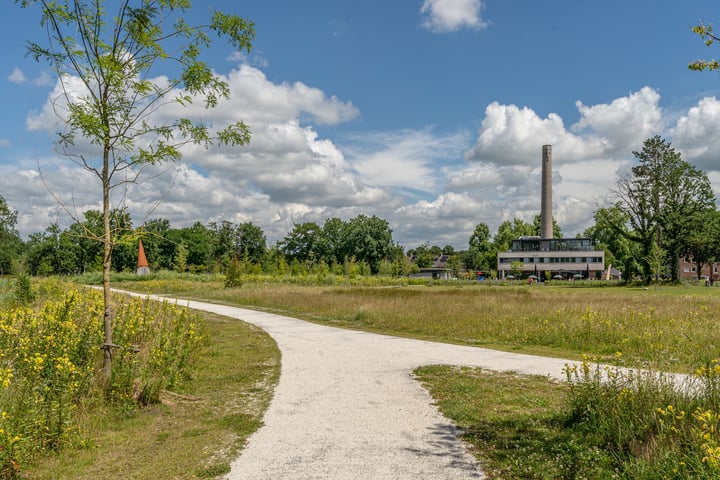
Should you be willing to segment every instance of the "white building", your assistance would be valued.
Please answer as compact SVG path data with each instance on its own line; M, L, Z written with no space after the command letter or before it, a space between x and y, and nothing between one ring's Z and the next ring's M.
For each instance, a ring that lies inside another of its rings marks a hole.
M499 252L497 258L499 278L507 278L511 275L517 274L522 278L529 278L532 274L541 280L552 278L573 279L598 279L603 278L604 270L604 251L593 247L590 239L582 238L541 239L540 237L522 237L513 241L511 249L505 252Z

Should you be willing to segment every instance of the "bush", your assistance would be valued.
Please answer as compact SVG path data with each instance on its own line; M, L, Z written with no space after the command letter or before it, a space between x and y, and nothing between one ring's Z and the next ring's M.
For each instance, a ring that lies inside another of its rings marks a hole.
M35 294L32 287L30 276L24 273L18 276L13 293L16 304L21 305L27 305L32 303L35 299Z

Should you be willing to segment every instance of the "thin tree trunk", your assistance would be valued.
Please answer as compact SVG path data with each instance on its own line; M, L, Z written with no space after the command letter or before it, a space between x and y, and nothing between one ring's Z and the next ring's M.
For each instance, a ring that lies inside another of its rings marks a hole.
M103 198L103 224L104 228L103 245L104 249L103 262L103 304L104 308L103 317L104 338L103 349L104 354L103 359L103 371L106 388L110 387L112 374L112 350L114 346L112 340L112 311L110 291L110 277L112 245L111 240L110 217L109 166L109 148L105 147L103 154L103 170L102 174Z

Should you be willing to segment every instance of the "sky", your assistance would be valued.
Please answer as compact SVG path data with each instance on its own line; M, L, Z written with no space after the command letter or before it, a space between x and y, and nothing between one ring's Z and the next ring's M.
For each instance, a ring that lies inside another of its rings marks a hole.
M214 9L236 14L255 22L256 36L251 53L240 53L219 41L203 57L231 88L231 98L210 112L195 104L182 114L204 119L210 126L238 120L248 123L253 136L249 145L238 148L185 148L182 161L145 170L141 182L114 199L115 206L126 207L136 227L149 219L166 218L174 229L211 221L251 222L264 230L270 246L287 235L295 224L375 215L388 221L395 241L409 249L425 244L465 249L476 224L483 222L493 234L502 222L517 217L529 222L539 213L541 152L546 143L553 147L553 215L565 236L574 237L593 224L593 212L615 202L611 192L619 176L636 161L632 152L641 150L643 141L658 134L669 141L687 161L707 173L720 199L720 74L690 71L687 66L692 60L720 57L720 45L707 46L690 29L696 24L720 21L718 1L636 0L579 1L575 0L293 0L195 1L187 22L202 22ZM63 228L74 222L66 209L82 218L82 211L101 209L100 183L54 149L58 120L53 108L60 84L49 67L26 56L26 40L41 42L45 37L36 8L22 9L10 1L2 7L0 41L4 46L0 88L4 116L0 128L0 194L18 214L18 229L24 238L57 222Z

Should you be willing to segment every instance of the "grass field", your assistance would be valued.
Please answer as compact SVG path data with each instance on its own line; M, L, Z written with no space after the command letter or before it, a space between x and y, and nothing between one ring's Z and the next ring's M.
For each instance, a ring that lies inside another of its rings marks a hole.
M575 359L592 358L570 384L553 383L546 379L451 366L426 366L415 374L432 394L442 412L460 426L490 479L720 478L720 365L720 335L715 323L720 304L720 289L689 286L644 289L580 283L563 285L435 284L410 285L407 281L348 279L318 282L306 279L245 278L240 288L224 288L223 277L150 276L140 281L133 275L113 286L145 293L157 293L272 311L329 325L462 344ZM183 392L165 393L163 404L123 411L114 406L103 415L86 419L84 440L23 470L23 479L60 478L214 478L227 472L231 461L247 437L259 427L279 372L279 352L267 335L240 322L209 316L210 345L198 362L196 376ZM706 388L691 398L663 385L617 374L610 383L597 382L597 361L700 374Z
M541 377L531 377L450 366L426 366L415 372L446 416L463 429L463 438L472 446L489 478L504 479L720 479L720 329L716 328L720 302L720 289L692 286L648 288L578 285L397 285L298 285L291 282L245 282L241 288L225 289L221 281L152 280L122 283L117 286L149 293L162 293L272 311L334 326L512 351L585 360L584 368L571 373L573 384L558 384ZM606 369L599 362L697 374L701 388L689 396L661 380ZM611 382L599 380L609 373Z
M149 293L164 293L278 312L329 325L512 351L575 359L588 355L609 362L683 372L690 372L720 355L720 288L693 287L635 288L620 287L516 286L469 285L461 286L301 286L277 282L245 283L241 288L225 289L220 279L203 283L181 280L165 281L121 282L116 286Z

